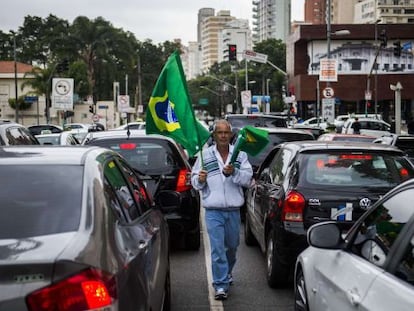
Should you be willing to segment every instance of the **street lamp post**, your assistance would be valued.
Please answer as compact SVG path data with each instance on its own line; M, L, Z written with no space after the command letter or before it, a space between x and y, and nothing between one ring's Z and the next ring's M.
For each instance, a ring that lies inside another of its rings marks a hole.
M18 89L17 70L17 66L16 47L16 33L13 31L10 32L13 34L13 45L14 65L14 72L15 92L15 120L17 124L19 121L19 112L18 93Z

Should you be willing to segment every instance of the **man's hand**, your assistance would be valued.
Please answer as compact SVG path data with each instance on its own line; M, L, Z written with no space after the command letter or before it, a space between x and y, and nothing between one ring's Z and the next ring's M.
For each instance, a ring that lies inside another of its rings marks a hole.
M207 178L207 171L205 170L200 170L199 172L199 176L198 179L200 183L205 183Z
M232 164L227 164L229 165L224 166L223 170L223 174L227 177L233 174L234 170L234 168Z

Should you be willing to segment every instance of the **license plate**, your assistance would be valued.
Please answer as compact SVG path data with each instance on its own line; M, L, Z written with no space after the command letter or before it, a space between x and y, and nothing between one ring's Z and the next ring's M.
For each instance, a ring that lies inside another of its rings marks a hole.
M342 221L352 221L353 209L352 203L346 203L345 205L341 205L337 208L332 208L331 211L331 220Z

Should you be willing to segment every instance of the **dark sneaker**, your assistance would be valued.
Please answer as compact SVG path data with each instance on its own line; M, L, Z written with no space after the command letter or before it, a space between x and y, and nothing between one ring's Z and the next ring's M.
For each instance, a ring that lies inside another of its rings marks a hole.
M233 285L233 278L231 273L230 275L229 273L228 278L229 285Z
M215 295L215 300L223 300L227 299L228 296L226 291L224 289L220 288L216 290Z

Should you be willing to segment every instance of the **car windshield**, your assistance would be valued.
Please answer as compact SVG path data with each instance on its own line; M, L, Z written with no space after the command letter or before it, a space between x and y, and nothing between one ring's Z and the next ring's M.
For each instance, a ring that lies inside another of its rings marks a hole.
M410 164L402 157L394 155L362 152L356 153L344 151L346 152L320 153L304 153L300 155L300 182L303 186L326 187L330 186L339 187L393 187L410 178L414 177L414 172Z
M0 188L1 211L0 224L0 239L18 239L74 231L79 227L81 211L82 181L83 167L79 166L49 165L2 165L0 172L0 180L5 181Z
M118 139L107 140L103 139L89 141L88 144L95 145L111 149L121 154L131 165L134 168L145 174L157 174L170 173L173 168L179 166L179 164L176 157L166 142L161 141L158 143L154 141L146 141Z

